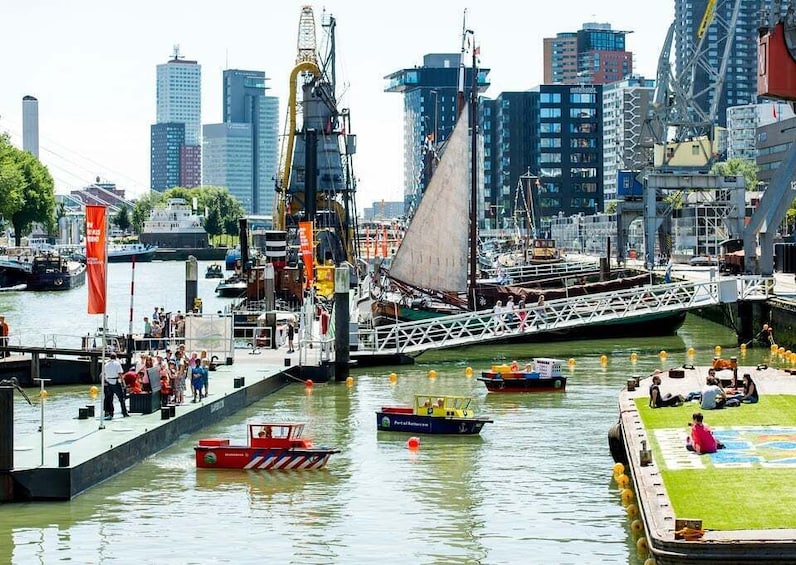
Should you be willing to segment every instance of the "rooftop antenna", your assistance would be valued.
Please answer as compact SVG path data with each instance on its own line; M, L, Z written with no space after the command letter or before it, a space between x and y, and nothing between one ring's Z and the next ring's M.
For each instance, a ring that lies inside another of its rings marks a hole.
M173 61L177 61L186 57L182 55L180 55L180 45L178 44L174 44L173 47Z

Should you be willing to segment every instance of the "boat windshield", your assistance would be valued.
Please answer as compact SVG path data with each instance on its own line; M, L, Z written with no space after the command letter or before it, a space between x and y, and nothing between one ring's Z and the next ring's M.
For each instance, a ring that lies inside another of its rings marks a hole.
M250 438L297 439L300 438L303 432L304 424L254 424L249 426Z

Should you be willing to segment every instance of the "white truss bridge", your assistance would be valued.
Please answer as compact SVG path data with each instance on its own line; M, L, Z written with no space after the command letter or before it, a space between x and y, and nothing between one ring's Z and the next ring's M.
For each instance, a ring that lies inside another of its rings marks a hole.
M590 325L602 325L626 321L630 323L698 308L745 300L764 300L772 296L774 281L772 277L747 275L735 277L723 277L710 281L691 281L650 285L617 291L547 301L542 309L533 304L522 310L515 310L511 320L504 314L498 315L489 310L439 317L423 321L407 322L359 330L359 341L353 357L400 355L416 356L428 350L450 348L513 340L535 334L567 330Z

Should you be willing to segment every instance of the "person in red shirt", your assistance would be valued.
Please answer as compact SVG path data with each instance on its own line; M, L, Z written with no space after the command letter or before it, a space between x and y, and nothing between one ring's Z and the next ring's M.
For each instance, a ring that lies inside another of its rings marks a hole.
M719 449L725 446L716 440L708 426L703 423L703 416L701 412L697 412L692 415L692 422L688 425L692 428L686 443L686 448L699 454L714 453Z

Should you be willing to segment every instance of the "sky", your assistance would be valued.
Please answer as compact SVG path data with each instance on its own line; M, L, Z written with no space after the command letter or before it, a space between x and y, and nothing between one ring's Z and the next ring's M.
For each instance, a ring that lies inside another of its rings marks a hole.
M247 0L172 2L145 0L122 2L102 0L6 0L0 3L0 41L4 47L0 65L0 132L10 133L13 144L22 147L22 96L31 95L39 100L40 159L52 173L59 194L93 183L97 176L126 190L129 198L143 195L149 188L150 125L155 121L155 67L170 60L175 44L186 58L202 64L202 123L220 123L223 69L265 70L272 94L280 98L280 113L284 119L291 70L295 64L299 15L304 3L285 0L262 2ZM578 30L587 22L611 23L613 29L628 31L627 50L634 52L634 73L655 79L658 55L674 13L674 1L642 2L635 0L560 0L544 8L539 1L493 0L469 4L445 0L404 0L400 2L366 2L362 0L341 0L328 4L314 4L318 42L322 35L320 18L324 10L336 18L338 94L340 106L351 109L351 132L358 135L354 168L358 183L357 202L359 210L381 200L403 200L403 95L384 92L385 76L397 70L422 65L423 54L460 52L463 14L480 48L481 67L490 69L491 86L484 95L495 99L501 92L530 90L543 82L543 38Z

